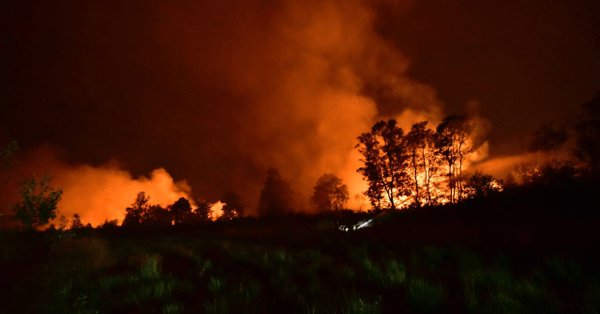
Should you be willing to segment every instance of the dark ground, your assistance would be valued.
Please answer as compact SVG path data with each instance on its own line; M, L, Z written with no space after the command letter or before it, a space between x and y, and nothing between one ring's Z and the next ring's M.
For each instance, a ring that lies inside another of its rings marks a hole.
M600 211L597 204L598 186L591 180L574 180L566 183L515 188L483 199L468 201L458 205L393 212L376 219L373 227L352 232L337 231L336 224L364 219L365 215L342 213L318 216L292 216L263 219L246 218L234 221L165 230L106 228L39 232L0 232L1 312L10 313L379 313L600 313L599 231Z

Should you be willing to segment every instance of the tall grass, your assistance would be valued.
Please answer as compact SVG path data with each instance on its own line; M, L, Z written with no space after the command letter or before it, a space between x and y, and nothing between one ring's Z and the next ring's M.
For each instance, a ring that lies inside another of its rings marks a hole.
M420 313L436 313L442 310L442 307L446 297L445 289L439 284L425 280L412 278L408 283L407 292L408 290L408 303L415 312Z
M600 308L600 283L598 271L577 260L557 257L521 260L519 256L480 254L465 248L428 247L405 249L380 244L370 245L366 242L353 243L344 239L307 245L291 245L239 242L214 239L155 236L151 237L107 238L99 236L73 236L38 240L39 251L27 252L16 245L0 248L4 252L15 252L14 256L4 256L0 258L3 267L18 270L20 265L29 259L35 262L26 269L36 276L13 286L15 291L4 291L16 301L5 306L7 312L64 313L269 313L375 313L399 311L417 313L467 312L472 313L568 313L573 312L598 313Z

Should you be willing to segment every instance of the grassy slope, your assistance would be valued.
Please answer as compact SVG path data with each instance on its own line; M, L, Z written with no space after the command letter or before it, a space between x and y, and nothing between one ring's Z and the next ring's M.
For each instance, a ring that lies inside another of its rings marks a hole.
M5 313L22 313L265 313L378 313L382 312L443 313L598 313L600 309L600 273L597 268L600 259L597 252L599 216L592 203L595 186L586 184L566 190L557 186L531 187L452 207L423 209L398 213L376 224L374 228L352 233L342 233L328 227L328 217L288 217L269 220L246 220L187 229L165 230L80 230L76 232L0 233L0 274L4 290L0 297Z

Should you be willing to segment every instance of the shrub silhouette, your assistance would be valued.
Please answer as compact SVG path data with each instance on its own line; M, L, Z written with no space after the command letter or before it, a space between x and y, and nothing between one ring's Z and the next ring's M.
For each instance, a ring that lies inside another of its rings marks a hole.
M62 195L62 190L58 190L49 186L50 178L46 176L40 179L34 177L26 180L21 183L20 194L21 192L22 201L12 206L15 213L15 217L28 228L37 228L46 224L52 219L56 218L56 213L57 205Z

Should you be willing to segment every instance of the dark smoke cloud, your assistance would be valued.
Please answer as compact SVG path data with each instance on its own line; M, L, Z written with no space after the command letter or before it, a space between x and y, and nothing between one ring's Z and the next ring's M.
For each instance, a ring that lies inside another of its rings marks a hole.
M362 183L356 172L358 156L353 148L356 136L367 129L380 116L376 102L384 98L397 104L394 110L386 110L385 116L400 117L406 126L421 119L439 119L443 111L434 89L407 76L409 61L375 31L380 7L402 10L404 6L381 1L337 0L292 1L135 1L119 2L71 1L41 2L9 5L5 18L21 28L8 31L5 59L11 60L6 72L0 134L18 139L26 149L45 143L58 145L68 152L65 165L88 163L78 168L83 182L103 171L113 173L125 170L106 167L105 161L117 159L131 172L130 181L157 168L167 169L174 178L186 179L193 188L194 194L216 200L224 190L237 190L250 208L254 207L268 167L276 167L298 192L300 209L317 177L326 172L336 173L349 183L352 194L362 192Z

